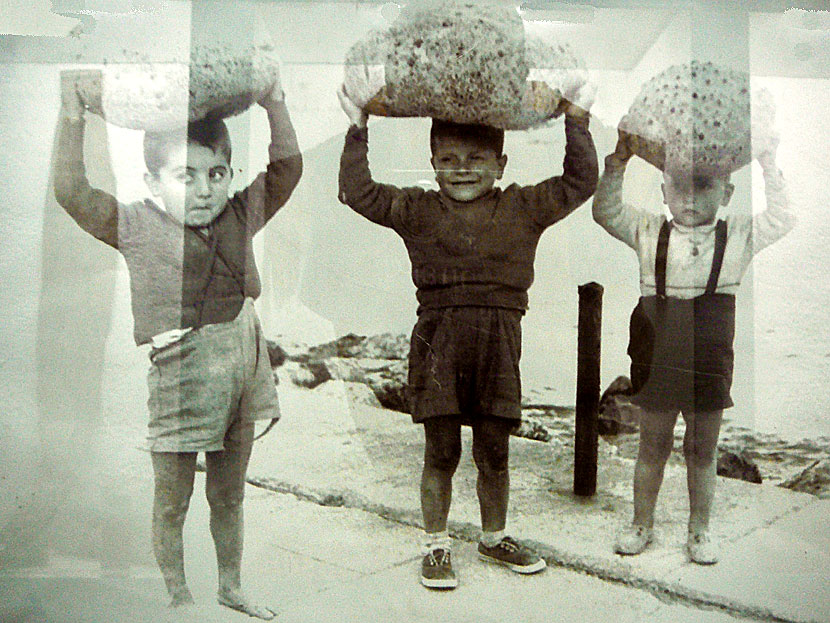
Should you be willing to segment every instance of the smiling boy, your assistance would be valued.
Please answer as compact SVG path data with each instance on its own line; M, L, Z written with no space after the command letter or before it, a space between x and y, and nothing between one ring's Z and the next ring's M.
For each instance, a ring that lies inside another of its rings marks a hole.
M123 254L129 271L135 343L150 345L148 442L155 478L152 531L154 552L174 608L194 602L185 579L182 529L193 488L197 452L206 452L206 493L210 509L210 524L217 555L219 604L268 620L275 612L252 601L241 588L241 569L245 475L253 443L255 420L279 418L278 402L265 341L253 303L261 290L251 239L289 198L301 175L302 159L278 82L258 100L268 115L271 134L268 167L247 188L228 197L232 175L230 137L222 119L205 119L173 132L144 135L145 181L155 199L126 204L88 184L83 161L84 107L77 91L78 72L63 72L62 103L54 181L55 198L82 229Z
M461 455L461 425L470 425L473 432L473 457L478 469L477 487L483 534L478 549L480 557L520 573L535 573L545 568L545 561L535 552L505 534L509 489L509 434L520 422L520 387L521 317L526 312L537 243L545 229L569 214L591 196L597 180L596 154L588 128L588 112L563 100L566 140L564 173L533 186L510 185L502 190L494 185L503 175L508 158L503 152L504 131L485 126L457 124L434 120L430 135L431 161L440 190L428 191L418 187L400 188L374 182L369 169L367 115L340 89L341 104L350 121L340 165L340 200L369 220L395 230L402 238L409 254L418 303L418 319L412 333L409 360L409 381L412 421L424 425L425 447L420 489L425 535L422 549L421 584L430 588L454 588L458 581L452 568L447 525L454 473Z

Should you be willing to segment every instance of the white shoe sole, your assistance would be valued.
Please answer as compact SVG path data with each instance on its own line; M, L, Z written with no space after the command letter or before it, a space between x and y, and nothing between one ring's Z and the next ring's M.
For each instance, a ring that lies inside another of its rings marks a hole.
M440 589L453 589L458 586L458 582L457 578L451 579L430 579L422 577L421 580L421 584L427 588Z
M643 542L637 542L635 546L630 543L635 539L633 538L629 539L625 545L619 542L615 543L614 548L614 552L619 555L626 556L631 556L638 555L645 551L653 541L653 533L643 534L644 538Z
M715 557L706 558L694 556L687 546L687 553L689 557L690 561L696 564L707 566L713 565L717 563L719 559Z
M649 540L640 548L635 548L631 549L617 546L615 546L614 550L616 554L624 556L633 556L638 555L644 552L652 542Z
M517 573L524 574L532 574L543 570L547 567L545 560L540 558L536 563L526 566L522 566L500 560L479 552L479 556L480 560L499 565L504 566Z

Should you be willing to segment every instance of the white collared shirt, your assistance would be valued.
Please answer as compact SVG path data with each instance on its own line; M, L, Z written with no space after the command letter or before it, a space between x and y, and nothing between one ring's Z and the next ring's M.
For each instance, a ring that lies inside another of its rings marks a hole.
M784 180L778 169L764 172L767 207L764 211L756 215L731 214L723 218L727 224L727 243L716 293L735 294L753 255L782 237L794 227L796 218L790 211ZM606 168L599 182L593 201L593 219L615 237L634 249L638 256L640 268L640 289L643 296L656 295L655 268L657 242L661 225L667 219L664 215L633 207L622 202L622 186L625 167L606 160ZM694 298L705 292L713 260L715 240L715 222L690 228L674 222L668 245L666 277L666 296L684 299Z

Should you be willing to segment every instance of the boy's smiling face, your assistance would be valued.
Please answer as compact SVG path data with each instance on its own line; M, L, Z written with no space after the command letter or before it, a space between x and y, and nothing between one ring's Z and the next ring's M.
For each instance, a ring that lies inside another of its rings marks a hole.
M675 222L684 226L693 227L712 223L715 219L719 208L727 205L731 197L734 187L727 179L708 175L695 175L687 173L678 173L670 174L666 172L664 176L664 182L661 186L665 203L667 204Z
M435 139L431 161L440 189L454 201L467 202L477 199L490 191L497 180L501 179L507 162L507 155L498 155L493 148L475 140L452 136L442 136Z
M221 212L228 198L228 191L232 176L230 165L222 153L192 142L183 143L169 147L165 164L160 167L157 174L147 173L144 178L153 195L159 199L167 212L175 218L188 226L203 227L209 225Z

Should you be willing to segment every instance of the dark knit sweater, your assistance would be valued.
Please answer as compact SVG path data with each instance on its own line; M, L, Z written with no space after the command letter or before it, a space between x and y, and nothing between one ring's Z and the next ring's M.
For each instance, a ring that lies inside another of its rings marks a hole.
M270 113L272 143L269 147L270 163L252 184L229 199L222 211L206 230L185 226L149 200L124 206L108 193L91 187L86 177L83 161L83 123L65 120L61 123L55 172L55 192L58 202L84 230L121 252L129 269L135 342L145 344L155 335L170 330L231 321L237 316L246 297L258 298L261 290L251 239L289 198L301 175L302 161L284 103Z
M504 189L495 188L488 194L472 202L456 202L438 191L428 191L418 187L399 188L373 181L368 165L368 130L352 126L347 133L340 165L340 200L371 221L393 229L403 238L412 264L412 278L417 290L419 310L455 306L487 306L526 310L528 302L527 290L533 282L535 253L540 236L546 228L568 215L591 196L597 184L598 170L595 148L586 122L567 117L565 122L566 144L563 175L550 178L532 186L511 185Z

